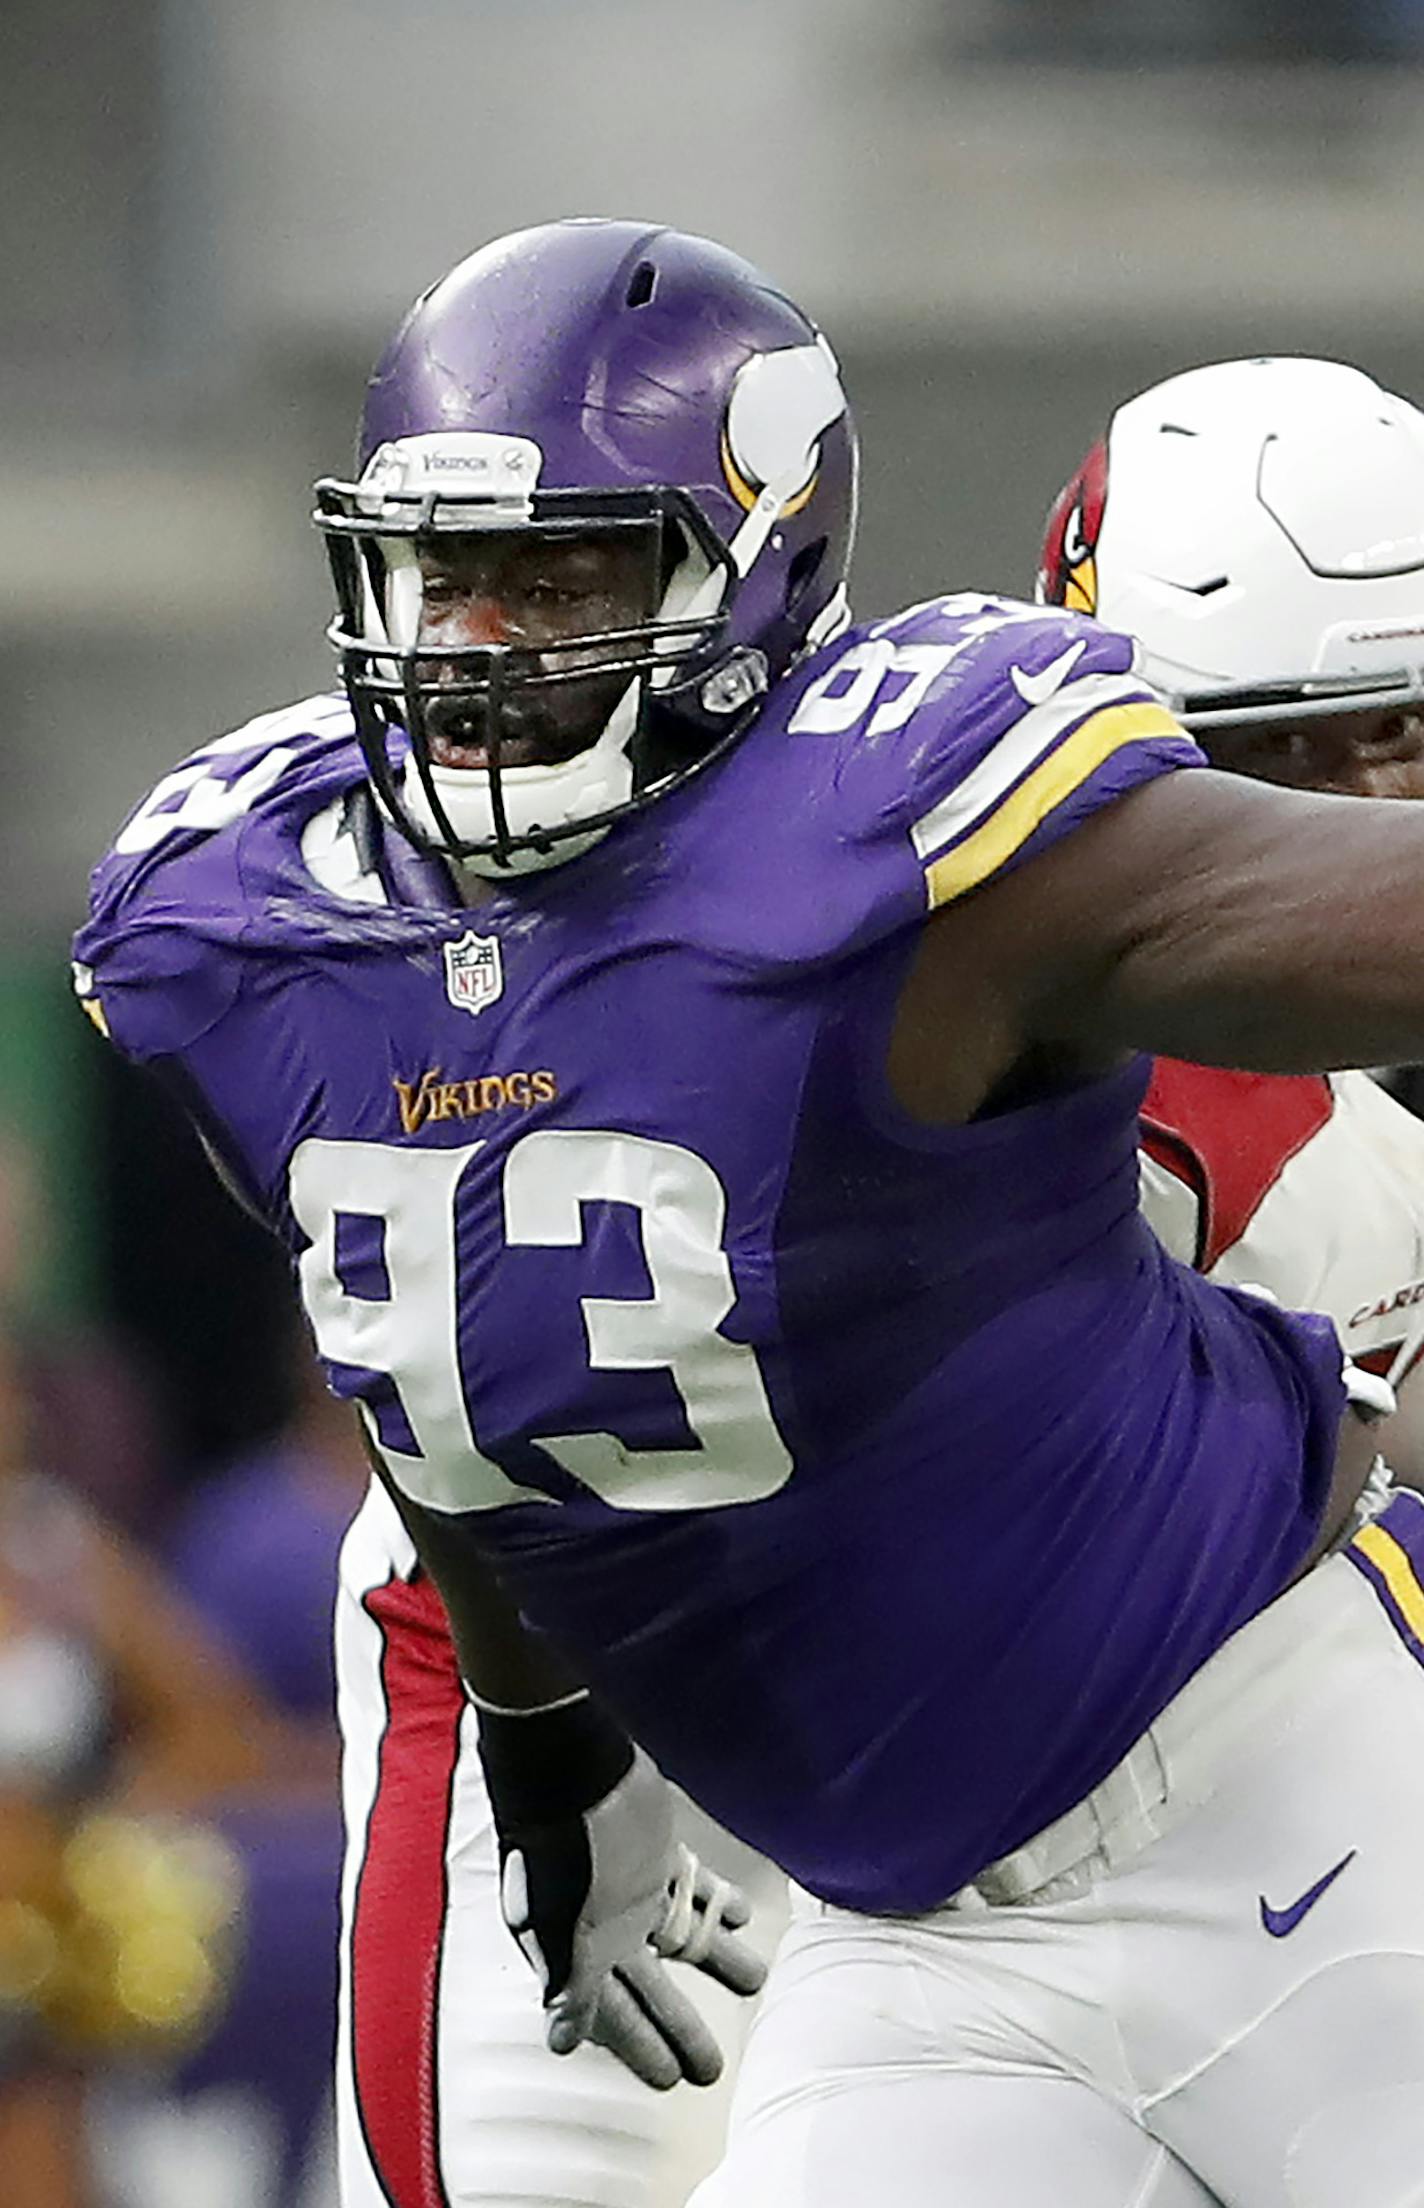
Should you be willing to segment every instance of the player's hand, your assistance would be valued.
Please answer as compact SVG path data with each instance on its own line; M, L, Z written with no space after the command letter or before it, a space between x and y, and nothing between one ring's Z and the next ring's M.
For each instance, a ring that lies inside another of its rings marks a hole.
M589 2039L603 2045L650 2086L666 2089L683 2078L706 2086L720 2075L723 2059L714 2037L667 1967L668 1959L686 1961L741 1996L758 1991L766 1968L741 1935L750 1914L739 1891L707 1869L674 1838L671 1789L648 1757L628 1742L623 1770L592 1803L575 1808L580 1791L571 1768L568 1807L537 1819L519 1815L519 1788L509 1786L511 1751L527 1766L556 1746L551 1728L539 1739L541 1713L499 1718L497 1727L481 1712L482 1748L501 1847L503 1912L508 1926L544 1984L548 2045L562 2055ZM559 1710L565 1757L571 1764L569 1711ZM539 1808L555 1809L543 1786ZM585 1721L607 1728L607 1721L590 1715ZM489 1735L500 1734L492 1755Z

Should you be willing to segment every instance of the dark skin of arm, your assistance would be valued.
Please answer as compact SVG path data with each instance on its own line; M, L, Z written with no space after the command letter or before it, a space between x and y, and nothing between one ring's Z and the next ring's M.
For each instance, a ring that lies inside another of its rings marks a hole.
M1050 850L932 917L903 994L888 1066L894 1092L914 1116L935 1124L962 1124L1006 1086L1090 1078L1133 1049L1261 1071L1303 1072L1418 1059L1424 1052L1424 821L1410 805L1268 788L1207 769L1164 776L1105 808Z
M490 1564L448 1519L411 1501L401 1493L363 1429L363 1439L373 1469L392 1499L425 1570L439 1590L445 1606L463 1680L482 1700L504 1710L536 1709L576 1691L581 1683L548 1641L530 1633L523 1624L516 1605Z

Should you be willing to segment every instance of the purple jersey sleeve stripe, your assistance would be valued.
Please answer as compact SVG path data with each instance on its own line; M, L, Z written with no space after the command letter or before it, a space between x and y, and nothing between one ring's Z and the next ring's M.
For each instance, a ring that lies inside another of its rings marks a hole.
M1364 1527L1350 1542L1345 1554L1371 1583L1406 1646L1418 1661L1424 1664L1424 1591L1414 1553L1424 1536L1424 1513L1415 1496L1400 1496L1380 1518Z
M1126 746L1180 737L1185 747L1193 748L1173 715L1160 703L1145 701L1116 705L1092 714L1063 738L980 825L925 869L930 909L949 903L986 880L1016 855L1050 815Z

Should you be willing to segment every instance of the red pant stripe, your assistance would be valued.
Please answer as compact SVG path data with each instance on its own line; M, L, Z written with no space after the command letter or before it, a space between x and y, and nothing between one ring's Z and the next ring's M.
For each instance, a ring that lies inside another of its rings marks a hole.
M451 1800L465 1700L443 1608L430 1580L419 1574L411 1583L394 1576L364 1597L364 1607L382 1633L381 1676L387 1718L354 1911L351 1960L352 2039L356 2100L371 2162L393 2208L449 2208L439 2166L436 2026L447 1889L445 1859Z

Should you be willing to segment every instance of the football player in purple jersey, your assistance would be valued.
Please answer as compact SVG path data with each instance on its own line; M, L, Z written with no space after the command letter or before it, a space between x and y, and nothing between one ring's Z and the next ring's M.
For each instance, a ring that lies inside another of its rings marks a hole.
M1348 1408L1334 1328L1204 1280L1166 1255L1139 1215L1135 1143L1145 1049L1288 1072L1411 1056L1424 1046L1424 823L1407 808L1269 789L1218 775L1136 670L1130 641L1078 614L961 593L857 629L845 610L855 451L835 356L801 311L719 247L634 223L571 223L526 232L477 253L417 302L372 379L355 479L318 490L337 577L344 701L314 700L211 744L162 782L119 831L76 946L79 991L122 1048L179 1083L230 1176L287 1241L331 1386L360 1404L384 1493L447 1607L475 1716L448 1698L451 1753L477 1727L511 1929L542 1979L549 2045L566 2054L592 2036L649 2080L710 2076L716 2054L661 1958L752 1984L727 1890L676 1846L663 1770L803 1890L743 2067L729 2153L702 2205L869 2202L1053 2208L1402 2201L1424 2162L1424 1923L1411 1836L1424 1807L1424 1503L1402 1494L1364 1521L1373 1437ZM1321 554L1346 576L1374 557L1380 523L1333 513ZM430 1921L431 1889L388 1876L387 1949ZM441 2177L409 2147L405 2198L438 2200ZM1418 514L1389 526L1398 565L1422 558ZM463 2092L446 2067L411 2094Z

